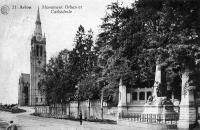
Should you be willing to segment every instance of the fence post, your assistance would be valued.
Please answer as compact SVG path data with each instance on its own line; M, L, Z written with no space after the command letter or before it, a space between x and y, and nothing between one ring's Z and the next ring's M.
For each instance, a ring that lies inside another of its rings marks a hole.
M69 103L69 119L70 117L70 101Z
M90 119L90 100L89 98L89 103L88 110L89 108L88 115L88 119Z
M165 119L166 115L165 113L166 107L166 105L163 105L163 112L164 110L163 114L163 118L165 125L166 123L166 117Z

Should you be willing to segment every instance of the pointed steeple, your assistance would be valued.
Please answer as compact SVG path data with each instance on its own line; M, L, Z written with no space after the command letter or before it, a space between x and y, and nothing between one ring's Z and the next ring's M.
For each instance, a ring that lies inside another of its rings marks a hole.
M37 24L41 24L40 17L39 6L38 8L37 15L36 24L39 23Z
M35 24L35 28L34 35L36 38L36 40L40 41L42 38L42 31L41 24L40 15L39 8L38 6L37 16Z

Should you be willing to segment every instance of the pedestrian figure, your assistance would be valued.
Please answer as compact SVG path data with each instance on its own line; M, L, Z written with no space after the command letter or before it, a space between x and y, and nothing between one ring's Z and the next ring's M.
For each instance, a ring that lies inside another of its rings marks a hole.
M17 127L13 122L14 121L10 121L10 123L6 130L18 130Z
M82 114L81 110L79 115L80 119L80 125L82 125Z

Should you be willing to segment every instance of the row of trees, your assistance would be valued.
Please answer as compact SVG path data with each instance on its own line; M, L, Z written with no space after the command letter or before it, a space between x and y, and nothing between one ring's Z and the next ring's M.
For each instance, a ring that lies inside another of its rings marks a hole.
M118 87L119 79L122 78L124 83L127 87L152 87L154 82L154 74L156 64L160 64L168 70L168 79L174 91L179 89L173 86L179 86L180 80L180 75L189 75L188 82L186 83L198 85L197 73L200 55L200 45L199 41L200 31L200 14L199 10L200 6L200 2L197 0L188 1L180 0L138 0L129 8L122 7L120 3L113 3L107 6L107 12L100 27L101 31L94 43L92 31L85 32L84 27L80 26L75 37L75 46L73 50L63 50L56 57L52 57L44 70L44 77L42 81L46 87L45 92L49 103L65 102L79 98L83 100L88 99L99 99L103 91L104 99L113 103L117 103Z

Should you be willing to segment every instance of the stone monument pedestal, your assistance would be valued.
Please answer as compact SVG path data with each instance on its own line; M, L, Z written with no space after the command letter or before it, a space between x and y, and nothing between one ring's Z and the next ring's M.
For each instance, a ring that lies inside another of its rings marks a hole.
M174 111L174 106L172 102L164 96L161 95L163 95L164 91L162 90L164 90L162 85L162 81L164 81L165 76L162 74L165 74L161 71L162 69L162 67L158 62L156 66L155 78L155 82L153 87L152 96L149 100L144 106L144 110L142 114L150 114L161 115L164 120L167 119L175 120L174 119L174 117L178 117L178 113ZM160 94L161 96L159 96Z
M178 128L187 129L192 128L198 125L197 120L197 111L195 106L194 93L194 89L197 87L193 86L189 86L187 92L182 94L180 108L180 115L178 123Z
M123 86L122 79L120 79L119 88L119 96L118 109L117 116L117 120L123 116L121 115L126 115L127 113L127 99L126 95L127 97L126 92L126 87L124 84Z
M151 114L155 115L153 114L157 115L157 118L159 115L161 119L162 117L162 120L177 120L178 116L178 113L174 111L174 106L172 102L165 97L155 97L153 101L150 103L146 103L144 107L145 107L145 108L142 114L150 114L151 116Z
M162 104L162 100L166 98L164 97L158 97L154 98L154 100L150 103L146 103L144 106L144 110L142 114L161 114L163 110Z

